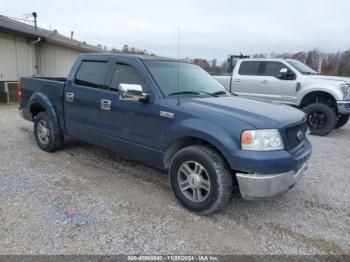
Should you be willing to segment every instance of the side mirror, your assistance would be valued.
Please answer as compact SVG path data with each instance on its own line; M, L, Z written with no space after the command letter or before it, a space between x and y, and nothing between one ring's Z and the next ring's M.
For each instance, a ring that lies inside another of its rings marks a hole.
M293 72L290 71L286 68L282 68L279 72L278 77L279 79L284 80L293 80L295 76Z
M143 93L142 86L137 84L125 84L121 83L118 88L119 96L119 98L120 100L129 101L139 102L148 103L150 99L150 95L145 93Z
M288 73L288 69L287 68L283 68L278 72L281 74L287 74Z

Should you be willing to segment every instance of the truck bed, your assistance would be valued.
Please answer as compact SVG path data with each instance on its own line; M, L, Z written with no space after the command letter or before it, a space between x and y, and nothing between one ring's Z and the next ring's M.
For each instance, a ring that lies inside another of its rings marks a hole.
M32 100L39 99L38 96L42 96L43 99L48 99L52 104L60 119L64 119L59 116L63 116L63 97L65 85L66 78L62 77L21 77L21 82L23 97L23 101L20 102L20 108L23 108L28 113L24 115L24 118L30 121L33 121L29 113L29 107ZM33 97L33 93L35 96L37 97Z
M32 77L30 78L37 79L48 80L52 81L65 82L66 82L67 78L65 77Z

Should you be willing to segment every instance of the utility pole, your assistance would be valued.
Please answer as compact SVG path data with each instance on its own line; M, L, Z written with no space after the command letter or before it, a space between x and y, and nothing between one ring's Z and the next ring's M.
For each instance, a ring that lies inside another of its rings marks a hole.
M319 55L318 66L318 70L317 70L320 75L322 70L322 65L323 59L322 55Z

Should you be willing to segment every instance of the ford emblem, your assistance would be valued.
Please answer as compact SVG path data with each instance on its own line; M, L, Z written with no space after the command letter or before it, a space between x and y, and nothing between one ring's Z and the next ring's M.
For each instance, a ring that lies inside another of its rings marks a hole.
M298 131L296 137L297 135L298 140L302 140L304 136L304 133L300 130Z

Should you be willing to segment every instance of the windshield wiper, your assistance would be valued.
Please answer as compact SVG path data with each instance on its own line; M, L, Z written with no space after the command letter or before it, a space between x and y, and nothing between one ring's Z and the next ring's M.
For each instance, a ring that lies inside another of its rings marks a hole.
M199 92L191 91L183 91L179 92L174 92L167 95L171 96L174 95L189 94L200 95L200 94Z
M223 90L219 90L221 91L217 91L210 94L216 96L227 94L228 92Z
M228 92L229 91L222 90L221 90L211 93L203 91L184 91L176 92L168 94L168 96L179 95L183 94L187 94L200 95L200 93L206 94L215 97L219 97L221 95L227 94L231 94L237 96L236 94Z
M219 96L214 93L211 93L203 91L198 91L208 95L215 97L217 97Z
M181 92L176 92L168 94L168 96L176 95L187 94L200 95L200 93L202 93L212 96L216 97L218 96L204 91L179 91Z
M218 91L210 94L213 95L217 96L227 94L231 94L235 96L239 96L238 95L232 92L231 93L227 91L223 90L219 90L221 91Z

